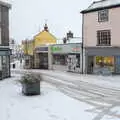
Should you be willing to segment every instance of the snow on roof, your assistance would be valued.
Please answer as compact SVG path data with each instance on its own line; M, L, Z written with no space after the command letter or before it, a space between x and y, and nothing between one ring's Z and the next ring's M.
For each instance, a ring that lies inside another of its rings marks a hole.
M80 37L72 37L74 38L69 38L69 40L67 40L67 43L82 43L82 38ZM63 40L62 39L58 39L57 42L57 44L63 44Z
M82 38L78 37L73 37L75 38L71 38L66 42L69 43L82 43Z
M0 0L0 5L7 6L5 7L11 8L11 5L9 1L7 0Z
M86 10L86 12L89 11L100 8L108 7L113 6L120 5L120 0L101 0L99 1L95 1L86 9L81 12L85 12Z

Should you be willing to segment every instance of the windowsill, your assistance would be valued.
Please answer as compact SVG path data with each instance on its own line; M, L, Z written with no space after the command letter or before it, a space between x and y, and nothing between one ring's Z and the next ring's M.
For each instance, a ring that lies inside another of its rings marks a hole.
M110 45L95 45L98 47L113 47Z
M108 20L103 20L105 21L98 21L98 23L102 23L109 22Z

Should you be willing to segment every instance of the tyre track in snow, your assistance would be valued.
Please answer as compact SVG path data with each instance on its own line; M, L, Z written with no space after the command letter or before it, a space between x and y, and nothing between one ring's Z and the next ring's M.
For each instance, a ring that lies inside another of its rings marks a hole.
M49 75L47 76L53 78L57 83L58 81L65 82L63 83L69 85L69 88L83 91L84 92L94 95L98 95L102 97L114 97L112 96L120 97L119 92L120 94L120 90L107 88L106 87L102 87L98 85L93 84L81 81L79 81L79 84L74 81L75 80L71 78L71 82L69 79L69 81L63 78L59 78L58 76L58 78L55 76L49 76Z
M67 88L68 86L71 90L74 89L80 92L80 94L88 97L96 97L94 98L99 97L115 97L120 98L120 94L119 96L120 90L118 89L116 89L104 87L94 84L79 80L74 80L76 79L71 78L71 80L67 80L67 78L64 78L60 76L54 75L55 76L45 73L38 72L36 73L41 73L44 77L48 77L52 79L51 80L46 82L50 82L54 80L54 84L57 84L57 86L62 86L67 85ZM20 71L16 71L19 73L25 73L21 71ZM46 81L46 79L43 80Z
M66 95L82 102L84 102L93 106L94 106L94 110L87 110L93 113L97 113L97 114L93 120L101 120L105 115L113 117L118 118L120 119L120 114L117 114L116 110L115 112L111 111L112 108L120 106L119 99L120 98L116 99L112 99L112 97L107 97L103 96L105 97L98 96L96 97L90 96L89 95L90 99L86 99L86 97L83 98L83 96L81 96L81 92L80 94L78 89L77 93L78 91L77 95L75 91L74 90L74 86L72 89L67 85L66 87L66 85L62 83L62 86L61 83L58 83L51 78L49 76L49 80L47 80L45 81L57 87L60 91ZM99 110L100 112L97 111ZM88 95L87 96L88 98Z
M89 100L94 99L92 100L96 99L98 101L101 97L101 99L104 98L109 98L109 99L111 98L113 100L112 98L114 98L114 100L119 101L120 95L118 94L114 94L108 93L104 94L104 93L100 91L96 91L98 90L93 88L89 85L87 86L82 86L84 85L80 86L75 84L72 84L60 82L60 80L58 80L55 78L48 76L47 80L45 76L44 81L48 82L54 85L58 88L63 90L63 89L70 93L70 92L75 94L76 92L79 97L80 95L86 98L88 99L86 100Z

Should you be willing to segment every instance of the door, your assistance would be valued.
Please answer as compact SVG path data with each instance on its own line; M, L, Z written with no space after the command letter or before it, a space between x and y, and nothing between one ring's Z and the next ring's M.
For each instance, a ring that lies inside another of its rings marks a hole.
M93 73L94 61L94 56L88 56L88 60L86 61L88 61L87 68L87 73L89 74Z
M120 56L116 56L115 59L115 72L119 74L120 74Z
M40 53L40 69L48 69L48 53Z

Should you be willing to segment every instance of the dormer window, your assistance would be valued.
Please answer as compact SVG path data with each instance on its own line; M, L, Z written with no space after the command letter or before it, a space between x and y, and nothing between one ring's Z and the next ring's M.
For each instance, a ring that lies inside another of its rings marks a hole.
M106 9L98 11L98 22L104 22L108 21L108 9Z

